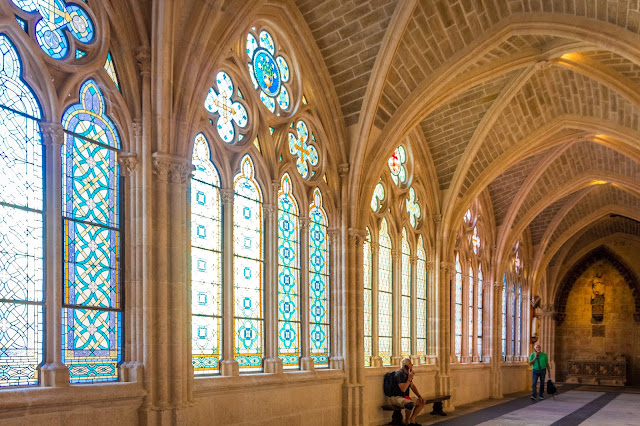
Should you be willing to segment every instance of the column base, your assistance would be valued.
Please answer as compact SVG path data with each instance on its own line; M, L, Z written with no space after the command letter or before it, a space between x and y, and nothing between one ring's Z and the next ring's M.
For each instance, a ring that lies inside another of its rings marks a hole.
M301 370L306 371L314 371L314 362L313 358L309 357L302 357L300 360L301 366Z
M420 365L420 357L418 356L411 356L410 358L413 365Z
M50 364L45 364L40 367L41 381L41 386L46 387L68 387L70 378L69 371L67 366L61 363L52 363Z
M331 357L329 363L330 368L333 369L343 370L345 366L345 362L343 357Z
M119 367L120 371L120 381L125 382L133 382L142 383L143 379L143 368L142 364L136 361L125 363Z
M239 376L239 365L237 361L233 360L231 361L222 361L221 364L221 375L224 376Z
M266 373L279 374L283 372L283 362L281 358L278 357L274 358L266 358L263 363L264 367L264 372Z
M371 367L382 367L383 365L382 359L381 357L374 356L371 360Z
M394 366L400 368L400 364L403 358L404 357L392 357L391 360L391 366Z

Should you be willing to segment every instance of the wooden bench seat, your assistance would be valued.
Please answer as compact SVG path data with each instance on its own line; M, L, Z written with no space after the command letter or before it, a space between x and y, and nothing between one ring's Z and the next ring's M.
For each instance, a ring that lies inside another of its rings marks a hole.
M437 396L432 398L425 399L425 404L433 403L433 410L429 413L432 415L437 415L446 416L446 414L443 410L443 406L442 401L448 400L452 397L449 395L445 395L441 396ZM392 419L389 425L395 425L399 426L405 424L403 423L402 412L403 408L391 405L382 405L382 411L393 411Z

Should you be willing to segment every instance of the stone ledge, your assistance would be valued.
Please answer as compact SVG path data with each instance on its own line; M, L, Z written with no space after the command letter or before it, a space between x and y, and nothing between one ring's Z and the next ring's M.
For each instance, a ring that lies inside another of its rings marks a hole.
M387 372L399 370L399 366L384 366L382 367L365 367L365 377L379 376L381 377ZM417 376L424 374L432 373L436 373L440 369L435 365L425 364L423 365L414 365L414 370Z
M461 364L456 363L454 364L450 364L451 371L456 370L465 370L470 369L468 370L479 369L490 369L490 366L491 367L489 363L467 363Z
M266 373L260 373L232 376L196 377L194 381L194 398L203 395L201 394L222 392L232 389L245 389L254 386L277 386L312 382L316 383L321 382L342 382L347 377L343 370L338 370L322 369L324 370L304 371L288 371L276 374Z
M503 361L499 363L500 368L501 367L508 367L506 368L518 367L529 368L528 362L524 361L520 361L508 362Z

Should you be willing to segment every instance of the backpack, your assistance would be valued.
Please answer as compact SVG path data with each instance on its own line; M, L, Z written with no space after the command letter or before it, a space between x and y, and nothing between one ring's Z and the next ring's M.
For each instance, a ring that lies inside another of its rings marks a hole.
M392 393L394 385L395 377L394 378L395 372L388 372L384 375L383 382L383 390L385 395L389 397L392 396Z
M551 395L555 394L557 391L556 387L551 379L550 378L547 382L547 393Z

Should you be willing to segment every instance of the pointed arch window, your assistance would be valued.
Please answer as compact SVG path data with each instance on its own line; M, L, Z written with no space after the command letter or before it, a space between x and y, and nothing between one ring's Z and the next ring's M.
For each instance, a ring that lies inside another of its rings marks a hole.
M380 181L375 186L373 195L371 201L371 208L374 212L378 212L382 206L382 202L385 197L385 190L383 185Z
M295 368L299 367L300 349L300 324L299 297L300 293L299 282L300 267L299 258L299 244L298 240L299 230L298 220L299 214L298 205L293 195L293 190L290 176L286 172L281 179L281 188L278 194L278 338L278 348L279 356L282 360L284 369Z
M106 114L105 100L95 80L88 80L80 87L79 96L80 102L69 107L62 116L62 124L66 134L62 150L62 191L64 284L62 335L63 353L62 360L69 368L71 382L92 382L118 379L118 363L122 355L122 316L123 312L121 264L122 224L120 218L120 189L121 185L117 155L121 145L119 135L112 121Z
M468 275L468 351L469 357L473 357L474 339L474 307L475 303L474 298L474 278L473 269L469 266Z
M200 133L195 138L192 160L195 169L191 179L191 245L192 345L192 361L195 375L202 375L219 373L222 342L222 226L220 191L220 180L218 172L211 160L209 144L204 135Z
M507 352L507 287L506 274L503 274L503 280L502 303L502 313L501 317L502 331L501 338L502 356L504 360L506 360Z
M480 361L482 361L483 349L483 288L483 279L482 268L480 265L478 268L478 275L477 316L477 353Z
M427 282L426 259L426 252L424 248L423 238L421 234L418 241L416 267L417 271L416 276L416 319L417 337L416 341L417 345L416 352L420 359L420 363L426 363L427 349Z
M458 253L456 253L455 272L456 270L455 279L455 302L454 325L455 332L454 335L454 354L460 363L462 352L462 315L463 303L462 294L463 290L462 275L462 270Z
M254 166L250 156L246 155L241 159L241 169L234 179L234 232L233 243L234 265L234 331L235 335L234 352L234 357L238 364L241 371L260 371L262 367L263 349L263 323L264 319L263 304L263 250L262 209L263 199L262 192L254 176Z
M365 366L371 366L372 350L372 340L373 332L372 328L373 322L372 297L372 265L371 233L368 227L366 229L367 235L363 245L363 270L364 276L363 280L364 284L364 292L363 296L364 300L364 360Z
M411 327L412 311L411 307L412 285L411 264L410 261L411 251L405 227L403 228L402 235L402 243L401 264L402 270L401 293L401 355L404 357L410 357L412 352L411 349Z
M393 329L393 322L392 255L391 257L392 244L388 228L387 220L383 217L379 232L378 273L378 354L382 359L383 365L391 365L391 360L393 347L392 343Z
M44 322L43 314L44 306L44 180L42 139L39 122L42 116L35 94L22 78L22 63L15 47L6 35L0 33L0 52L2 59L0 74L0 127L2 134L0 141L0 231L0 372L0 386L30 385L38 383L38 366L43 362Z
M328 218L323 206L322 194L316 187L313 194L313 202L310 207L309 215L310 219L309 240L309 273L310 331L311 355L315 366L321 368L329 366L330 319L329 302L329 267L327 234L328 224Z

